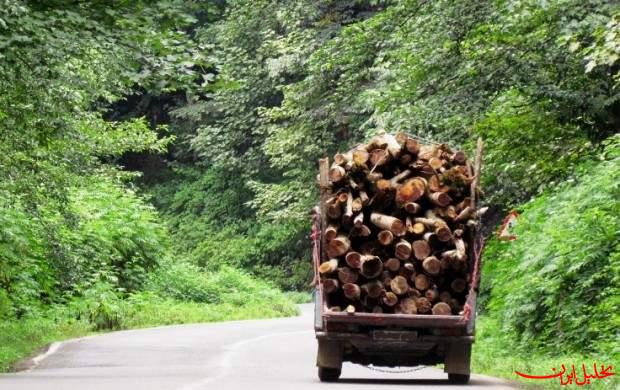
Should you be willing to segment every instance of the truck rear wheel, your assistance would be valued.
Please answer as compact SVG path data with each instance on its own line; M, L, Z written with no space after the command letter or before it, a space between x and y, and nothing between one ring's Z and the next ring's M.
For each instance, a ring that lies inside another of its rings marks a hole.
M338 380L341 374L341 369L335 368L319 367L318 369L318 373L319 379L323 382L334 382Z
M455 384L466 384L468 383L470 379L470 375L468 374L457 374L449 373L448 375L449 381L450 383Z

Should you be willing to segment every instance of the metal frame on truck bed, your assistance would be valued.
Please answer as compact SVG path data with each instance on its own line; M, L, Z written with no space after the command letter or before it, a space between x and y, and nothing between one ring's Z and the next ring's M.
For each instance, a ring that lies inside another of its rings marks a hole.
M325 215L322 211L314 216L312 236L313 244L313 258L316 288L314 296L315 310L315 332L318 343L317 363L319 378L323 381L334 381L339 378L343 362L347 361L364 365L408 367L422 365L432 365L442 363L450 381L454 383L468 383L470 374L471 347L474 340L474 333L476 300L479 282L481 239L473 232L468 250L469 267L472 271L467 298L462 312L456 315L391 314L375 313L351 313L329 311L319 276L318 268L324 258L322 232L324 228ZM328 184L327 171L328 163L327 159L321 159L320 166L321 203L325 201ZM479 172L480 159L482 146L479 140L475 169Z

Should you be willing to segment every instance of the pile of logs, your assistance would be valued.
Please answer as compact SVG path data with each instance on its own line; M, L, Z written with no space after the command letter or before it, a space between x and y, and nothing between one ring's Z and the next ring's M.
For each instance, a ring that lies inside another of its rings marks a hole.
M470 264L468 252L473 230L485 209L476 209L477 179L479 175L479 164L472 165L463 151L454 151L445 144L426 145L403 133L392 135L383 133L373 138L368 144L360 145L346 153L336 154L330 167L327 159L321 159L319 182L322 188L321 206L323 262L319 266L320 280L330 311L443 315L460 314L469 288Z

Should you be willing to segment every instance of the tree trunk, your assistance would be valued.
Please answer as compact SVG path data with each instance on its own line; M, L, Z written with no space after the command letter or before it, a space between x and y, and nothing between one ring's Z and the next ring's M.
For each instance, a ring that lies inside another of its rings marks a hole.
M406 227L404 223L400 220L394 217L378 213L371 213L370 218L371 222L378 227L382 229L389 230L396 236L403 236L406 232Z
M384 267L388 270L393 272L397 272L400 268L401 267L401 263L399 259L395 258L390 258L384 263Z
M383 264L378 256L368 255L363 255L361 258L361 274L365 277L369 279L375 278L380 275L383 269Z
M429 288L430 286L430 281L426 275L422 274L419 274L415 276L414 281L414 285L417 290L423 291Z
M426 186L426 180L419 177L414 177L416 178L409 179L401 185L398 188L396 192L396 200L397 204L402 205L407 203L414 202L421 198L424 194Z
M350 299L351 300L359 300L361 292L360 286L356 284L352 283L347 283L343 285L343 292L346 298Z
M385 291L383 284L379 281L375 280L362 285L362 289L368 297L373 298L371 299L376 299L382 296Z
M338 260L336 259L331 259L319 265L319 273L322 274L330 274L336 271L336 270L338 266Z
M323 285L323 292L327 294L331 294L339 289L339 283L337 279L327 278L329 279L324 279L322 283Z
M411 244L407 241L403 239L401 239L395 246L395 256L400 259L404 260L408 260L411 256L412 249Z
M348 267L342 267L338 269L338 278L342 284L350 283L356 283L358 279L358 271L355 270Z
M384 296L382 298L382 303L386 306L391 307L395 306L398 302L398 298L397 295L392 292L386 292Z
M432 308L432 314L435 315L450 315L452 314L452 310L451 308L447 303L443 302L437 302Z
M415 240L412 245L414 253L415 258L419 260L423 260L430 255L431 251L431 249L429 245L426 241L422 240Z
M354 269L360 269L361 265L361 254L355 251L351 251L346 254L345 259L346 262L348 266Z
M415 300L412 298L404 298L399 302L395 309L395 312L401 314L415 314L419 311L418 310Z
M338 228L336 225L332 224L329 224L325 230L325 240L328 242L332 240L337 236L338 232Z
M423 269L430 275L434 275L432 276L438 275L441 271L441 264L439 260L434 256L430 256L426 258L425 258L422 265Z
M350 248L351 244L349 238L343 235L340 235L330 241L327 245L327 253L328 257L332 258L333 257L337 257L345 254Z
M409 286L407 280L402 276L397 276L392 279L390 286L391 290L394 294L398 295L402 295L406 294L409 290Z
M426 297L420 297L415 300L418 310L419 313L423 314L430 313L432 309L432 305Z
M379 232L377 237L380 244L386 246L390 245L393 241L394 237L392 232L388 230L383 230Z

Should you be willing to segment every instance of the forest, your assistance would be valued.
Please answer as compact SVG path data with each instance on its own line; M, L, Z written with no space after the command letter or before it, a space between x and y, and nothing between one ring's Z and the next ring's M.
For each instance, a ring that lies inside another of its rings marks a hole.
M312 272L310 260L310 209L317 203L317 159L367 140L380 131L403 131L429 141L458 145L471 153L479 136L485 143L482 202L488 207L478 337L474 352L474 371L512 378L515 367L525 370L576 355L588 360L620 361L620 135L620 6L612 0L512 0L455 2L443 0L261 0L51 1L0 0L0 372L49 341L100 331L166 324L293 315L296 303L307 301ZM505 214L514 209L521 214L513 242L498 241L494 233Z

